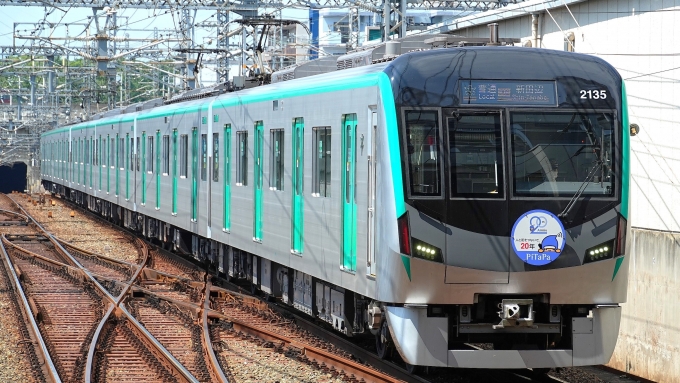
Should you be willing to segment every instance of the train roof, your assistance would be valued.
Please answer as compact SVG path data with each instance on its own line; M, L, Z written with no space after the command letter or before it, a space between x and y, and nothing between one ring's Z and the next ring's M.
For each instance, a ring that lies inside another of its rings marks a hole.
M437 105L443 107L460 107L459 90L459 82L466 80L476 80L557 81L560 85L558 95L558 106L563 107L581 107L614 109L619 105L622 85L622 78L613 66L600 58L589 55L553 50L517 47L491 47L487 46L437 49L404 54L394 59L385 70L392 82L397 104L403 106ZM605 100L594 100L586 106L578 97L578 89L608 89L615 93Z

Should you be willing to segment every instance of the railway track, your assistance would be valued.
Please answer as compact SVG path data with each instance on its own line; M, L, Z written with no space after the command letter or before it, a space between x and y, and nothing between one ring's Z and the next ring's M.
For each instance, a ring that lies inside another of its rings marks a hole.
M226 374L234 378L248 370L252 380L252 365L243 369L232 358L237 354L242 358L249 349L251 361L254 355L270 355L261 359L270 361L261 366L264 381L277 374L277 381L360 381L395 382L399 380L357 363L336 350L334 354L313 346L315 340L303 342L300 336L293 338L270 332L264 323L245 324L210 308L210 297L219 297L219 289L213 290L204 272L175 259L160 249L136 243L138 264L101 255L80 247L84 240L75 245L48 233L38 222L32 222L37 233L8 236L5 241L10 250L12 260L30 283L60 278L67 282L56 285L56 294L70 292L69 300L59 295L51 296L68 304L58 305L47 299L38 299L41 289L28 290L39 314L40 326L47 339L47 346L55 357L58 372L64 381L107 382L157 381L227 382ZM61 325L74 326L74 335L63 344L58 331ZM30 216L28 209L23 209L23 214ZM64 209L48 203L54 209ZM27 199L28 208L33 202Z

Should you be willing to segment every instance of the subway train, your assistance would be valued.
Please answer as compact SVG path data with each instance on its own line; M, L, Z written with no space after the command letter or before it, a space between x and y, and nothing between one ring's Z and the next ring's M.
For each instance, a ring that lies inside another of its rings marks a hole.
M41 177L45 189L83 206L166 247L206 262L218 272L318 319L348 336L374 336L380 357L401 357L411 370L421 366L468 368L543 368L607 364L616 343L629 272L629 131L625 86L615 68L595 56L510 46L469 46L410 49L406 41L396 51L387 44L343 56L320 59L273 74L270 84L229 91L196 93L179 99L157 100L108 112L44 133L41 138Z

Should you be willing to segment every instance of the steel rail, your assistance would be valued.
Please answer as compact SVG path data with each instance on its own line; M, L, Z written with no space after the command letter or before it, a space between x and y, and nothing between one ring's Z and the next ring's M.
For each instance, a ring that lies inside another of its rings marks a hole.
M30 222L30 218L23 214L8 210L2 209L0 209L0 213L5 214L10 214L19 216L23 218L24 218L25 222L28 223ZM13 220L12 222L14 222Z
M62 381L56 368L52 360L44 340L37 324L34 314L31 309L26 296L22 288L18 277L4 245L5 237L3 234L0 243L0 247L2 251L3 259L8 271L11 276L10 280L15 290L21 299L22 304L22 308L26 316L30 323L32 334L36 339L39 345L45 364L46 371L54 383L61 383Z
M95 352L99 339L99 337L104 326L113 312L115 308L115 304L109 304L109 308L103 316L92 338L88 352L85 374L85 383L91 383L92 381L93 368Z
M149 257L149 249L143 241L136 240L135 242L141 243L140 249L142 249L143 257L142 262L138 265L137 269L130 278L128 282L124 283L124 288L116 299L116 307L120 304L127 293L148 263Z
M193 383L200 383L167 349L166 348L127 310L124 303L121 302L118 307L137 330L144 334L147 339L151 341L156 350L162 354L164 358L171 363L171 367L181 374L183 378Z
M208 278L205 285L205 298L201 317L204 341L203 343L204 351L207 355L210 361L211 367L215 373L216 376L221 383L229 383L229 381L224 374L219 364L213 348L208 325L208 315L210 300L211 283Z

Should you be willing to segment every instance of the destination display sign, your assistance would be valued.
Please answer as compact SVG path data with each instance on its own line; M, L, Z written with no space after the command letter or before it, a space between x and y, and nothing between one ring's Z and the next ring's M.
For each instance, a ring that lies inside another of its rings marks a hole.
M526 105L557 106L557 100L555 83L552 81L506 81L484 80L460 80L461 104L486 105L513 105L517 106Z

